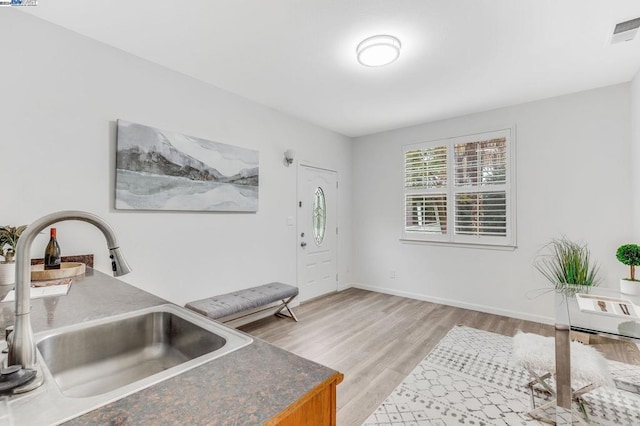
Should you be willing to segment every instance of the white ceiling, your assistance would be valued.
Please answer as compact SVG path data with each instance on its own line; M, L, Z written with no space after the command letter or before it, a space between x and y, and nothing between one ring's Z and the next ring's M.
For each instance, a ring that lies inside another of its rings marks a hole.
M187 0L41 0L38 6L20 9L102 42L284 112L348 136L356 136L628 81L640 70L640 36L628 43L608 45L615 23L640 17L640 0ZM398 61L386 67L368 69L356 63L355 48L362 39L375 34L394 34L404 45Z

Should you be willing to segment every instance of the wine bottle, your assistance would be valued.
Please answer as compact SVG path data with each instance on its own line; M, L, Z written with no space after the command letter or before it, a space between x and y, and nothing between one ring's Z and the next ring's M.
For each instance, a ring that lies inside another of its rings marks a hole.
M46 247L45 251L44 260L44 270L55 269L60 269L61 258L59 245L57 241L56 228L50 228L50 238L49 242Z

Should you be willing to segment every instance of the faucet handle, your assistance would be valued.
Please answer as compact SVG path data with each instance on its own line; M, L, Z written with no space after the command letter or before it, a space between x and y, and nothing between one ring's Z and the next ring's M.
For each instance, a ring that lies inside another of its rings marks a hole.
M8 354L11 346L12 344L14 327L15 326L11 325L5 328L5 336L6 348L2 350L3 355L4 354ZM2 361L2 365L3 367L8 365L8 357L5 357Z
M14 326L12 325L5 327L5 340L8 344L9 343L11 334L14 330Z

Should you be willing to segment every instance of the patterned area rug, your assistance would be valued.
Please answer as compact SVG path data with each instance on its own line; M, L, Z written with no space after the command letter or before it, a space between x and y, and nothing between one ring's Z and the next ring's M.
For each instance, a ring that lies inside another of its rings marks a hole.
M431 352L373 413L365 422L364 426L483 425L543 425L525 414L530 408L530 393L524 386L531 379L526 371L511 365L512 338L463 326L456 326L446 335ZM584 395L591 424L598 425L640 425L640 395L616 389L599 388ZM610 361L609 365L614 379L640 383L640 367ZM536 397L536 406L542 405L549 398L543 395Z

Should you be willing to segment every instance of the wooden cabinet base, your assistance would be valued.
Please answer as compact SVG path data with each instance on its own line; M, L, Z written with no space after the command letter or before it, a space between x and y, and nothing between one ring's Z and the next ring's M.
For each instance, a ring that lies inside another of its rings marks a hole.
M343 375L337 372L286 409L265 423L266 426L336 426L336 387L343 379Z

